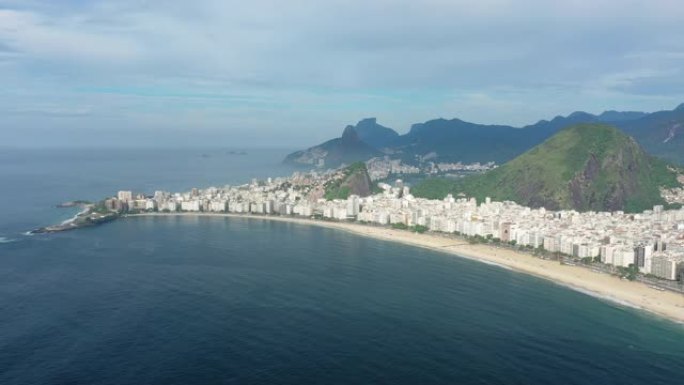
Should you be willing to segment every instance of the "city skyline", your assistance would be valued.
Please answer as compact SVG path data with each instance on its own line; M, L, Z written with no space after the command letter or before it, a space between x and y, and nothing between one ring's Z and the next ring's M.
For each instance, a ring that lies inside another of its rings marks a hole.
M194 188L184 192L155 191L153 195L123 190L86 209L69 221L35 231L39 232L59 232L111 221L122 215L157 215L181 213L256 215L324 220L374 226L383 226L420 233L424 232L454 234L478 243L494 245L510 244L535 255L543 251L546 259L555 252L555 259L572 267L581 262L609 274L627 274L621 268L671 281L679 280L684 271L684 245L681 233L684 228L684 208L665 210L661 204L640 213L626 213L622 211L601 211L551 210L529 207L510 201L495 201L488 197L479 202L471 196L455 197L449 194L444 199L428 199L412 196L410 188L397 179L394 186L383 182L377 183L381 192L360 196L354 194L327 200L327 186L334 180L345 177L342 169L328 172L295 173L290 177L277 177L233 186ZM680 204L684 199L684 191L678 189L672 199ZM392 166L376 163L376 171L390 171ZM90 218L90 222L83 222L81 216ZM601 261L601 266L590 264ZM682 290L672 285L671 290Z

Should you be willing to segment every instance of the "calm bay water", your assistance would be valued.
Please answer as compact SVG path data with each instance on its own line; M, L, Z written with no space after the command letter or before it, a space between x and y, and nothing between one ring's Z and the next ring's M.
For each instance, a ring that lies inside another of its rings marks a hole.
M246 182L253 176L290 174L278 162L286 151L256 150L244 157L227 155L224 151L29 151L0 151L1 207L0 242L0 384L421 384L682 384L684 373L684 329L678 325L608 303L518 273L441 254L316 227L249 219L171 217L126 219L95 228L44 236L22 236L22 231L69 217L71 212L50 207L61 201L80 198L95 199L123 188L149 191Z

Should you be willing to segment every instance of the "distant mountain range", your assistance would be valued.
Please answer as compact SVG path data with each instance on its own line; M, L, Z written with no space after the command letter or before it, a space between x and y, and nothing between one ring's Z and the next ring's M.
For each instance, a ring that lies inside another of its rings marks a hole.
M493 161L503 163L510 160L550 137L565 127L581 123L608 123L631 135L648 153L675 163L684 164L684 103L674 110L651 113L608 111L595 115L584 112L575 112L567 116L560 116L520 128L504 125L485 125L467 122L457 119L437 119L413 125L407 134L401 135L392 129L381 125L373 118L361 120L356 126L347 126L341 137L286 156L285 163L336 167L343 163L349 164L355 161L363 161L375 156L386 154L412 164L420 157L430 157L437 161L452 162L460 161L468 163Z
M284 163L317 166L336 167L342 164L350 164L359 161L364 161L373 157L382 155L382 152L361 139L358 133L353 126L347 126L344 131L341 137L330 140L319 145L305 150L292 153L287 156L284 161ZM379 137L380 130L370 130L371 137Z
M603 124L580 124L563 129L539 145L492 171L455 180L443 178L428 179L411 189L415 196L437 199L441 199L449 193L476 197L481 201L487 196L499 201L508 200L530 207L543 207L554 210L565 209L604 211L624 210L630 212L639 212L665 202L660 194L660 187L678 187L677 174L661 160L646 154L633 138L611 126Z

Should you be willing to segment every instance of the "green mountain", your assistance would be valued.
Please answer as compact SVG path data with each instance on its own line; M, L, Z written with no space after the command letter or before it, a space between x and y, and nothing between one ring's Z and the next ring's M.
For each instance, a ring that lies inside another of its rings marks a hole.
M370 195L373 188L371 180L364 162L357 162L347 167L339 170L334 178L325 185L325 198L329 200L336 199L346 199L351 195L356 195L363 197Z
M471 195L481 200L488 196L495 200L511 200L523 205L534 207L544 207L555 210L564 209L607 211L624 210L630 212L638 212L658 204L665 204L658 188L679 186L674 172L662 161L647 155L634 139L611 126L600 124L580 124L563 129L544 142L498 168L484 174L467 177L459 180L429 179L413 188L413 195L441 200L447 193Z

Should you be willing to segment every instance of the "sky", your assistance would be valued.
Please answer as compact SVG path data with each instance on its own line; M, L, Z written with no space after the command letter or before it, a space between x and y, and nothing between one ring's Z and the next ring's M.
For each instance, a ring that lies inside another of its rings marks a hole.
M415 123L437 118L457 118L478 123L524 125L580 110L596 113L609 109L649 111L672 109L684 101L684 8L682 0L563 0L423 0L419 1L355 0L284 1L280 0L115 0L0 0L0 146L140 146L301 147L340 135L344 127L366 117L376 117L379 123L404 133Z

